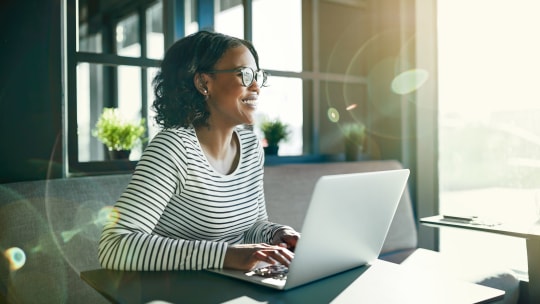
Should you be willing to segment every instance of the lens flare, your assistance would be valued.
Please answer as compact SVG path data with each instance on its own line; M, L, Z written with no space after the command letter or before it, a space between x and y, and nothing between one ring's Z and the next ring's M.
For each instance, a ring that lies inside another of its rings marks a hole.
M4 252L4 256L8 259L9 265L11 271L15 271L23 267L26 261L26 256L23 250L17 247L11 247Z
M62 232L61 235L63 242L66 243L70 241L73 237L82 231L82 229L78 228L80 229L75 229Z
M355 103L353 104L352 104L346 107L346 110L349 111L353 110L353 109L357 108L358 105Z
M429 75L427 71L423 69L411 69L401 73L395 77L392 81L391 85L392 91L398 94L403 95L408 94L417 90L425 84L428 79Z
M94 235L97 230L98 235L102 227L107 223L117 223L119 216L119 214L115 207L111 206L104 206L97 212L92 212L85 208L81 208L78 212L78 219L76 227L70 230L66 230L60 233L61 236L64 243L70 242L77 234L81 234L85 237L90 238L95 237ZM89 212L92 214L87 214Z
M327 115L330 121L336 123L339 121L340 117L339 111L336 109L332 107L330 107L327 112Z
M102 208L101 208L97 216L94 221L94 225L102 226L109 222L113 222L114 223L118 222L119 217L119 213L117 209L115 207L111 206L106 206Z

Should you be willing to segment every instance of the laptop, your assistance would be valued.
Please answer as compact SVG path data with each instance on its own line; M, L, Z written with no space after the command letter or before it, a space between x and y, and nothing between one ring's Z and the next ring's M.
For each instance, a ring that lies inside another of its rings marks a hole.
M288 268L281 265L277 266L259 265L251 272L226 269L207 269L212 272L277 289L286 290L296 287L358 267L366 265L378 258L393 218L409 177L409 169L407 169L322 176L316 183L301 231L301 237L296 246L294 258Z

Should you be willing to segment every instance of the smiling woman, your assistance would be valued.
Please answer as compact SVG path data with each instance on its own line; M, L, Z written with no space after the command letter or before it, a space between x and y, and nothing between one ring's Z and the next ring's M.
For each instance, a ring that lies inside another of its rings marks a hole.
M257 52L250 42L222 34L202 31L181 39L169 48L154 80L156 121L164 129L152 139L137 166L130 183L115 205L116 214L109 219L104 227L99 246L99 258L103 267L124 270L164 270L222 268L250 270L260 261L288 265L294 256L292 252L300 235L293 228L268 221L263 190L263 176L264 156L260 141L252 131L239 126L252 123L257 100L267 75L259 69Z

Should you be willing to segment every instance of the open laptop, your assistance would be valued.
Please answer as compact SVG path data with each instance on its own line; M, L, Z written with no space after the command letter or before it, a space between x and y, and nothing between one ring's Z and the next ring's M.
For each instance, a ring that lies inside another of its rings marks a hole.
M266 269L264 264L249 272L226 269L207 269L210 271L281 290L286 290L354 268L368 264L378 258L399 202L406 185L409 174L409 169L322 176L316 183L301 231L302 235L296 246L294 258L288 268L283 266Z

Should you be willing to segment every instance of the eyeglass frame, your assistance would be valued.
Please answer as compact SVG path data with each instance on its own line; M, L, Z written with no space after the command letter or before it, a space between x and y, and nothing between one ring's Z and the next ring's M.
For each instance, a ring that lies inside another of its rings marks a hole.
M213 74L230 73L235 72L239 72L243 75L239 75L241 76L242 85L245 87L248 87L252 85L255 80L259 85L259 76L258 78L259 73L263 73L259 75L262 75L263 79L261 85L260 83L260 87L267 87L268 78L269 74L265 71L262 69L260 69L256 71L250 67L244 67L239 67L234 69L218 70L211 70L203 72L204 73ZM246 84L244 80L244 74L243 70L247 70L247 69L251 70L253 77L250 83Z

